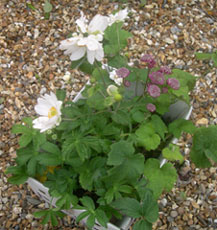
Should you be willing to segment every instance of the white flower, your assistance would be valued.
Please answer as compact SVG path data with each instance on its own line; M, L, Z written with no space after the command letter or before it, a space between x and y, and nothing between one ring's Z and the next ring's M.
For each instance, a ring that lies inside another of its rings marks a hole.
M87 54L88 63L93 64L95 60L102 61L104 54L103 48L101 43L100 43L103 39L103 33L106 28L107 28L108 24L108 17L97 14L91 21L89 25L88 26L87 21L82 12L81 13L81 17L78 19L76 21L78 32L79 33L73 34L73 37L62 41L59 47L61 50L65 50L64 54L68 55L69 53L70 55L70 59L73 61L79 60Z
M84 15L83 16L83 12L81 12L81 17L75 21L78 27L78 30L80 30L80 32L84 34L85 33L97 35L98 34L103 34L104 31L107 27L109 22L109 18L105 16L103 16L98 14L94 16L94 17L89 24L88 26L87 21Z
M114 14L110 14L109 17L109 25L110 27L113 23L118 22L124 21L128 16L128 10L127 8L125 9L120 11Z
M88 63L93 64L95 59L101 62L104 56L104 53L102 45L98 40L98 36L92 35L87 36L89 37L79 37L81 36L74 37L61 41L61 43L59 47L61 50L65 50L64 54L70 54L70 57L71 61L75 61L80 59L87 54Z
M115 82L116 84L120 86L123 82L123 78L118 77L117 72L116 74L116 69L113 70L113 71L109 73L109 78Z
M60 108L61 110L62 101L59 101L54 93L51 92L50 95L46 94L40 98L38 98L36 106L34 108L36 112L41 116L33 121L33 127L37 129L40 129L40 132L44 132L45 131L53 128L54 126L59 125L59 124L61 120L61 113Z

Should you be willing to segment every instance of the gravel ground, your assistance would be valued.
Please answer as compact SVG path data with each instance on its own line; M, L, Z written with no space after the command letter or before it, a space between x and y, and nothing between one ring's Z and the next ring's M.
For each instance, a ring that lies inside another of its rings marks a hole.
M49 225L42 227L39 220L35 219L31 214L35 211L45 207L26 185L14 186L7 183L7 177L4 173L6 167L14 164L15 152L17 145L17 138L9 132L13 124L19 122L22 117L35 115L33 108L39 95L59 87L68 89L68 97L72 98L89 78L69 69L70 64L69 59L58 48L59 43L75 28L75 21L79 16L79 9L91 17L97 13L106 15L118 7L118 1L100 0L87 1L83 0L51 0L53 7L50 20L44 20L43 1L15 0L1 0L0 5L0 173L0 230L13 229L17 230L38 229L71 229L75 230L82 229L74 224L68 216L59 222L61 227L53 228ZM131 11L131 17L127 22L126 27L135 35L129 42L128 54L132 61L148 51L158 58L159 63L186 70L192 74L198 76L197 86L192 94L193 113L191 118L198 125L217 124L217 105L216 101L217 85L217 72L209 61L202 62L195 59L194 53L199 51L210 52L217 49L217 4L215 0L148 0L145 6L141 7L139 1L128 1L128 6ZM216 167L200 170L188 162L188 154L191 143L191 137L185 134L179 143L186 155L185 165L180 169L180 175L176 187L169 193L164 195L160 201L160 217L152 229L164 230L212 230L217 229L217 172ZM67 71L71 71L72 84L66 84L62 78ZM27 3L31 3L37 9L33 10L27 7Z

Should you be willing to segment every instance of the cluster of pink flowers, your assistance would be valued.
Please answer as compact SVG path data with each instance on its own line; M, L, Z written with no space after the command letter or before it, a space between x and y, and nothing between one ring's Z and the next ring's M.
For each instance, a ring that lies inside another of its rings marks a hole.
M147 91L150 96L154 98L160 97L161 93L167 93L169 87L175 90L177 90L180 88L180 84L178 80L175 78L168 78L167 81L164 75L164 74L169 75L172 73L171 69L167 66L161 66L159 70L151 72L148 76L149 77L149 81L147 85ZM151 69L155 66L156 62L154 58L149 54L145 54L141 59L142 62L146 62L148 64L148 68ZM148 103L146 107L150 112L154 112L156 109L155 105L151 103Z

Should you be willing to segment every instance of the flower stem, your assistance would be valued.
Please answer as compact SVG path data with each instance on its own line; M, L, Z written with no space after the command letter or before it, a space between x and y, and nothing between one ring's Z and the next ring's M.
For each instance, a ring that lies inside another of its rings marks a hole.
M105 88L106 90L106 83L102 72L100 68L97 63L96 61L95 63L94 63L96 67L99 72L103 82Z

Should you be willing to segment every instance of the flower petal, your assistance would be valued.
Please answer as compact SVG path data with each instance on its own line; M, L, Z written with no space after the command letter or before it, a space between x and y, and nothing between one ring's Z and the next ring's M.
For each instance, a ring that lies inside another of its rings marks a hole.
M89 33L93 33L99 31L97 32L102 32L107 28L108 24L108 17L97 14L98 15L95 15L93 19L91 21L88 27L88 31Z
M77 47L77 49L71 54L70 59L72 61L78 60L84 56L85 55L86 47Z

